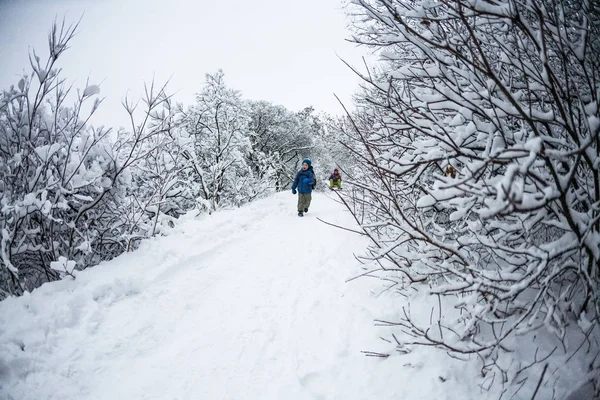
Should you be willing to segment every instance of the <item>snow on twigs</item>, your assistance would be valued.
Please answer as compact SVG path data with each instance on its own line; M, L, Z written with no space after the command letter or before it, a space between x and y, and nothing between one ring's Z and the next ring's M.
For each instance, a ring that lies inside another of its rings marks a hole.
M94 95L96 95L100 93L100 87L97 85L90 85L86 87L83 92L83 97L88 97Z

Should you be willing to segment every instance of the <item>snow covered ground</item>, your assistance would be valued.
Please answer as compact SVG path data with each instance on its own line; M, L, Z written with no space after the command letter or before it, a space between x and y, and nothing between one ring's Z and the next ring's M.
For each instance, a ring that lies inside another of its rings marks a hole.
M458 362L428 348L419 348L409 354L394 353L390 358L367 357L362 351L390 350L393 346L380 339L389 328L374 327L373 319L396 315L403 298L390 291L381 294L381 282L367 278L344 282L360 273L362 268L352 253L362 253L367 240L359 235L323 224L315 217L353 228L353 218L328 194L314 193L312 206L306 218L298 218L295 211L296 197L286 191L239 209L186 218L167 236L146 241L139 250L78 274L76 279L46 284L32 293L0 302L0 399L26 400L31 399L347 399L493 399L498 393L481 392L473 380L477 365Z

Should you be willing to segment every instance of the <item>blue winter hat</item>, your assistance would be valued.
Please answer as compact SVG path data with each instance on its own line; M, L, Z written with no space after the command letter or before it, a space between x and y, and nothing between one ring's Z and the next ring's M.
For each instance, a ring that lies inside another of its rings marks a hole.
M310 158L305 158L302 162L302 163L306 163L310 168L312 162Z

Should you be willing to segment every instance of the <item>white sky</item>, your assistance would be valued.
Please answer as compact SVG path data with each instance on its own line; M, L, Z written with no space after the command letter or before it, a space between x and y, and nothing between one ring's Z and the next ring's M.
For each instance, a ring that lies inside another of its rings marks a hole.
M345 66L338 56L355 65L361 65L361 55L367 51L345 41L350 35L340 0L311 0L293 1L271 0L173 0L169 1L149 0L47 0L0 0L0 90L16 83L24 69L28 67L28 52L33 46L40 56L47 55L47 34L55 17L67 16L67 22L75 22L83 14L78 36L72 41L70 50L65 53L60 64L68 81L83 89L87 77L92 84L101 83L101 97L107 97L95 120L99 120L108 125L123 124L126 119L120 103L126 92L138 98L145 81L150 81L154 76L160 84L171 77L170 91L177 92L175 99L189 106L203 84L206 73L213 73L220 68L224 70L228 86L241 91L243 98L270 101L295 111L310 105L319 111L341 115L342 109L333 94L337 95L349 106L358 81L354 73Z

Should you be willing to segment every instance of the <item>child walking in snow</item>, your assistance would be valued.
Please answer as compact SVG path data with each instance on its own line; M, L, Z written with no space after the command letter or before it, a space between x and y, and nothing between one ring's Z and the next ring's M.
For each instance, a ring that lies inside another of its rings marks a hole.
M303 160L301 169L297 173L292 186L292 192L295 196L297 188L298 194L298 216L303 217L305 212L307 212L311 202L312 187L315 182L315 178L312 166L311 159L307 158Z
M330 185L330 189L332 189L335 187L341 190L342 188L342 179L338 169L334 169L333 173L330 175L329 179Z

